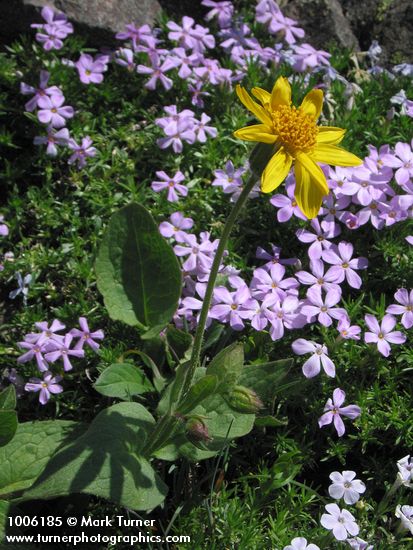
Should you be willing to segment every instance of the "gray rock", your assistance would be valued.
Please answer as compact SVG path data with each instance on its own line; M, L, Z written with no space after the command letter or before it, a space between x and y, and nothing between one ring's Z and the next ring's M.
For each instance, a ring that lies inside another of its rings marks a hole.
M87 30L93 44L103 40L113 39L114 33L124 29L125 24L133 22L140 26L145 23L153 24L155 17L159 14L161 7L157 0L0 0L0 42L9 42L21 33L30 31L30 23L41 22L40 11L43 6L47 5L66 14L71 21L76 24L77 30Z
M360 50L359 42L343 12L341 4L338 0L290 0L282 4L282 10L285 15L297 20L299 24L306 32L305 41L318 48L325 48L329 42L336 41L340 46L351 49Z

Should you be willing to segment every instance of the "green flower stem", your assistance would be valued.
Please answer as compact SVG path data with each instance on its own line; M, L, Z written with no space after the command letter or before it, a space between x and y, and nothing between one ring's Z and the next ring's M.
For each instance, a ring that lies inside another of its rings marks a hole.
M226 222L215 254L209 277L194 341L191 357L184 381L181 396L181 401L185 398L191 386L195 371L200 362L200 355L203 341L203 337L216 279L228 239L236 219L240 211L244 205L253 187L257 180L257 176L253 172L245 185Z

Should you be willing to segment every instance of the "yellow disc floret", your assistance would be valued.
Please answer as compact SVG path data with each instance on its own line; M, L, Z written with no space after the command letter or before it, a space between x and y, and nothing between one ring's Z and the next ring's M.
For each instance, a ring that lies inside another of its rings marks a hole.
M278 136L278 140L282 143L288 152L293 156L299 151L308 152L312 150L316 144L318 129L314 118L309 115L302 112L300 108L293 106L280 105L276 110L271 112L271 116L273 123L273 128L274 134Z

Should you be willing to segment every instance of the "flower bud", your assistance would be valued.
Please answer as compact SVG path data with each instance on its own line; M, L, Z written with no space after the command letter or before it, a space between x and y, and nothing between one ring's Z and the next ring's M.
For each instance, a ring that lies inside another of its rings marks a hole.
M243 386L235 386L231 393L227 397L226 399L229 406L238 412L249 414L254 414L258 413L260 409L262 409L264 405L260 399L254 391L250 389Z
M207 427L204 422L202 418L198 416L192 416L187 419L185 427L186 434L189 440L195 445L200 442L207 442L213 440L209 435Z

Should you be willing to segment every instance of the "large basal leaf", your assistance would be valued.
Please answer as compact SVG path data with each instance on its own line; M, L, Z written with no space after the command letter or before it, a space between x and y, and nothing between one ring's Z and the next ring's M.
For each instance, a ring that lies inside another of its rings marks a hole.
M13 438L16 432L18 424L17 417L17 413L12 410L0 410L0 447L7 445Z
M254 425L255 415L240 413L229 407L225 400L219 393L215 393L202 401L191 413L202 417L212 440L208 445L208 450L202 450L190 443L183 434L178 434L171 443L155 453L156 457L166 460L174 460L179 456L183 456L188 459L193 461L197 461L211 457L215 455L227 445L231 440L245 435L250 432ZM209 370L201 367L196 370L194 378L194 384L204 377L206 372L209 374ZM167 397L161 408L162 411L167 405Z
M7 410L12 410L16 408L16 394L14 385L10 384L7 388L0 392L0 409Z
M98 287L104 298L106 308L113 319L122 321L129 325L136 326L146 329L152 334L158 333L171 319L176 310L181 291L181 272L178 261L171 247L160 234L157 226L149 212L141 205L134 203L123 208L112 216L103 238L95 265Z
M281 384L287 376L293 364L293 359L284 359L263 364L245 366L239 379L238 383L255 391L261 400L265 403L271 402L275 396L280 396L280 390L285 387L285 383ZM300 383L301 379L290 382L293 383Z
M4 497L9 494L29 488L40 474L50 458L62 444L68 442L72 436L78 437L85 427L74 422L57 420L47 421L27 422L18 425L16 434L9 444L0 449L0 497Z
M154 471L149 462L139 454L145 443L148 435L153 429L154 419L142 405L135 403L119 403L100 412L95 418L86 432L74 442L59 451L48 463L43 473L32 488L24 494L25 499L46 499L76 493L85 493L102 497L122 506L137 510L146 510L151 509L162 503L167 492L167 487Z
M103 395L118 398L124 400L129 400L132 396L155 391L152 385L145 375L139 368L128 363L120 363L111 365L102 372L94 384L96 390Z
M1 543L4 537L7 525L9 507L9 503L7 501L1 500L0 501L0 543Z
M207 371L208 374L217 376L220 383L220 388L222 391L229 390L236 385L243 371L244 355L243 345L240 343L234 343L220 351L212 360L208 366Z

